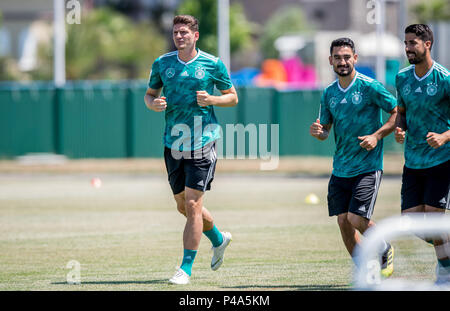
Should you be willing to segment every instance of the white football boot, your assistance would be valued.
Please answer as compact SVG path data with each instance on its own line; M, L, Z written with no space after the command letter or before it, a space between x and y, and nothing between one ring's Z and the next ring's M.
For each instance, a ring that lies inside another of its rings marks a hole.
M176 272L174 276L171 278L169 280L170 283L178 285L185 285L189 283L190 281L190 277L185 271L180 268L176 271Z
M216 247L212 247L213 255L211 263L211 269L214 271L218 270L222 264L224 259L224 253L226 248L230 243L232 239L232 237L231 233L227 232L221 232L223 239L223 240L222 244Z

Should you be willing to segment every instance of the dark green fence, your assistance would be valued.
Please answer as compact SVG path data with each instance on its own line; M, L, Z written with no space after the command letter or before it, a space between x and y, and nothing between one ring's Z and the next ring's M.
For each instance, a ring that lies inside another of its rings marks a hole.
M100 157L113 158L124 157L128 156L127 151L127 88L119 86L103 85L98 86L87 84L85 85L75 85L62 90L57 91L60 92L58 110L59 135L58 148L61 153L73 158Z
M162 140L164 128L164 114L151 111L146 108L143 99L147 85L144 81L110 82L100 82L86 81L67 84L63 89L55 89L51 84L39 83L24 85L11 83L0 85L0 157L8 158L29 153L54 153L63 154L71 158L161 157L163 153ZM279 152L281 156L292 155L310 155L329 156L333 154L334 148L333 138L321 142L309 136L309 126L317 118L321 91L280 91L270 88L238 88L239 104L231 108L214 108L223 130L223 148L226 153L226 140L234 137L233 154L248 156L250 149L247 132L244 152L237 148L237 134L233 131L227 131L227 124L233 129L240 124L249 132L256 129L259 138L261 131L267 130L268 151L272 150L271 141L272 135L271 124L279 124ZM392 135L385 140L386 152L401 152L401 146L395 143ZM258 151L262 141L258 140Z
M43 84L35 84L28 86L24 86L13 84L0 88L0 157L7 157L21 155L26 153L39 152L53 152L55 140L55 117L54 113L55 99L55 90L50 86Z

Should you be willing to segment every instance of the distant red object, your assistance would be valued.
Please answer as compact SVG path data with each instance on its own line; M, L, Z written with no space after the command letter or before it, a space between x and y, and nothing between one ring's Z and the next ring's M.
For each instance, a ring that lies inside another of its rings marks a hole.
M91 186L93 186L95 188L100 188L102 186L102 182L100 178L92 178L91 182Z

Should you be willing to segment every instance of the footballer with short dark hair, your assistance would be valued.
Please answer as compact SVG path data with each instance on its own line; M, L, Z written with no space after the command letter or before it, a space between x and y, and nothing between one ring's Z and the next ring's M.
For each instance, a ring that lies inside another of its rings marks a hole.
M433 33L429 26L424 24L415 24L405 27L405 50L408 60L411 65L399 71L396 77L396 84L399 112L397 118L395 134L396 141L400 143L405 142L404 154L405 160L402 177L401 200L401 206L402 214L413 213L439 213L443 215L450 205L450 78L449 71L432 59L431 52L433 41ZM425 240L434 245L438 261L436 272L437 276L436 283L450 283L450 258L445 246L448 241L448 236L441 239Z
M214 106L231 107L238 103L238 96L229 76L227 68L220 59L197 48L196 43L199 38L198 22L195 17L188 15L177 15L173 20L173 40L177 50L165 54L157 58L153 64L144 101L149 109L158 112L165 111L164 158L170 186L177 205L177 210L187 218L183 234L183 259L181 265L169 282L175 284L189 284L193 265L203 233L212 243L213 254L210 268L215 271L222 265L225 251L231 240L231 233L221 231L216 227L212 215L203 205L204 192L210 190L214 175L217 159L215 143L220 137L220 128L214 112ZM213 95L215 87L221 92L218 96Z
M358 56L355 52L354 42L349 38L338 38L331 43L329 61L338 78L324 90L321 99L320 112L319 118L310 126L310 134L320 140L326 140L333 125L336 145L333 161L333 169L328 188L328 204L329 216L337 216L337 220L343 241L355 264L359 263L354 251L356 246L360 243L359 233L364 234L367 229L376 225L371 219L373 214L379 187L381 182L383 165L383 138L394 130L397 111L397 105L395 97L387 91L381 83L356 71L355 66ZM388 278L393 272L394 247L385 241L380 252L381 274ZM381 110L391 114L388 120L384 125L381 121Z

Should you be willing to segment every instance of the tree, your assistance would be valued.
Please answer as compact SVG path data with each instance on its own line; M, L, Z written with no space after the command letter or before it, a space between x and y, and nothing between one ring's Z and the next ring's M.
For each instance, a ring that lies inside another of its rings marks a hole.
M20 75L20 73L17 67L17 65L12 58L5 56L0 55L0 81L11 80L18 80ZM2 18L2 14L0 10L0 28L1 30Z
M17 80L17 76L13 74L12 66L14 66L14 65L11 61L11 60L3 56L0 56L0 81Z
M186 0L181 3L177 11L177 14L186 14L194 16L199 20L199 26L200 38L198 42L198 47L207 52L216 55L218 42L217 35L217 0ZM242 5L236 2L230 5L230 22L230 52L233 53L246 48L251 42L252 25L246 18Z
M447 0L427 0L419 3L412 7L412 11L416 16L419 23L426 23L434 21L450 21L450 2Z
M83 79L127 79L148 78L150 67L155 59L166 51L166 40L157 32L151 23L134 23L124 15L108 8L94 9L82 17L80 24L67 25L66 60L66 72L68 80ZM31 73L34 79L51 79L52 73L52 45L40 46L39 53L39 68Z
M261 38L261 48L265 58L278 58L279 54L274 45L276 39L281 36L291 34L297 34L300 32L310 31L313 29L308 26L307 20L300 6L292 5L288 6L285 6L276 11L269 19L264 28L262 37Z

